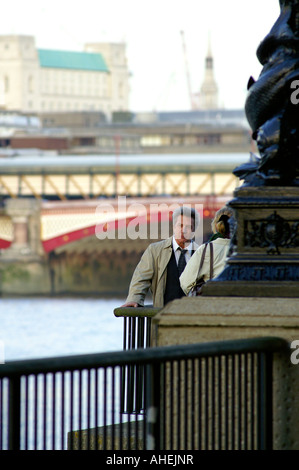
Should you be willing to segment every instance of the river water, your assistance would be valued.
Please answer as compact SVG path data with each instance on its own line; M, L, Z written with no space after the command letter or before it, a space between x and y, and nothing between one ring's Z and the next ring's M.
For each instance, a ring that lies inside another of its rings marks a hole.
M113 309L123 304L126 299L100 299L88 298L4 298L0 299L0 339L4 346L4 361L51 357L114 351L122 351L123 341L123 319L114 316ZM56 405L55 418L55 443L53 439L53 410L50 399L44 406L40 396L39 413L37 421L38 434L36 445L33 436L33 430L35 426L34 409L34 385L31 379L29 383L28 420L28 449L43 448L42 413L40 407L45 406L46 413L46 449L57 448L67 448L67 434L70 429L70 410L67 406L62 419L58 400ZM82 396L83 410L81 418L81 429L86 429L88 425L87 400L87 378L82 376ZM4 414L3 421L0 425L3 435L3 449L7 448L8 442L6 433L8 426L8 418ZM22 414L21 419L21 448L25 448L24 434L25 422ZM93 410L93 420L96 413L99 417L98 422L102 426L103 407L100 399L101 405L97 411ZM79 429L78 413L76 406L73 415L73 429ZM47 381L47 396L52 396L53 384L48 376ZM6 410L8 401L7 393L4 385L2 401ZM74 377L74 393L78 395L78 377ZM62 386L57 377L55 384L56 394ZM69 390L69 382L70 378L66 375L65 382L65 389ZM60 427L63 419L65 432L60 434ZM109 396L108 405L108 410L112 410ZM110 423L111 416L106 423Z
M4 361L14 360L83 354L112 351L118 351L122 349L123 319L114 317L113 310L123 304L126 299L100 299L88 298L4 298L0 299L0 340L4 346Z
M0 299L0 339L4 347L4 361L51 357L114 351L122 351L123 339L123 319L114 316L113 309L123 304L126 299L97 299L88 298L4 298ZM32 379L29 383L28 420L28 449L43 448L42 413L41 407L45 406L46 414L46 449L57 448L67 448L67 434L70 430L70 410L67 406L62 419L58 400L56 405L55 418L56 425L55 440L53 442L53 410L50 399L44 406L42 397L40 397L39 414L36 425L38 430L36 445L33 436L33 430L35 426L34 409L34 385ZM83 374L82 383L82 396L83 410L81 418L81 429L86 429L88 425L87 400L87 380ZM1 425L3 436L2 448L7 448L8 444L7 436L8 418L4 415ZM21 448L26 448L24 439L25 421L22 414L21 419ZM103 425L103 416L102 400L101 405L97 411L93 410L93 420L96 413L99 417L98 424ZM73 429L79 429L78 411L73 411ZM47 381L47 396L52 396L53 384L48 376ZM4 385L2 401L6 410L9 399ZM74 380L74 393L78 395L78 376ZM70 378L66 376L64 389L69 390L70 384ZM62 386L57 377L55 384L56 394ZM64 433L59 434L62 421L64 422ZM108 409L112 410L109 396ZM107 425L112 420L110 416Z

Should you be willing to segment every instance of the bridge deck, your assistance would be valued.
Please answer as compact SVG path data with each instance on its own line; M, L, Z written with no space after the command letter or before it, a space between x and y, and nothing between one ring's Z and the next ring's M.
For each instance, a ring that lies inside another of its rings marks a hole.
M233 169L240 164L248 160L249 156L245 154L208 154L188 155L159 155L150 156L146 155L122 156L81 156L25 157L5 158L1 160L0 185L0 197L32 197L51 200L84 199L122 195L131 196L148 196L167 195L171 196L224 195L231 194L240 181L232 173Z

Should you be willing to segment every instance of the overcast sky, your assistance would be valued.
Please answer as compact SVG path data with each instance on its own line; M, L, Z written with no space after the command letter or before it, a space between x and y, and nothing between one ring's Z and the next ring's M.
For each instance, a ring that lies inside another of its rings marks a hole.
M259 44L272 27L279 14L279 0L86 0L78 2L71 0L10 0L1 4L1 34L27 34L35 36L37 48L73 50L82 50L85 43L100 41L125 41L127 45L127 55L131 78L130 107L132 111L173 110L190 110L190 103L188 92L185 65L180 30L184 31L192 88L193 92L198 92L203 79L205 57L210 37L214 62L215 78L219 88L220 104L227 109L244 107L247 82L251 74L257 78L262 68L256 57L256 50Z

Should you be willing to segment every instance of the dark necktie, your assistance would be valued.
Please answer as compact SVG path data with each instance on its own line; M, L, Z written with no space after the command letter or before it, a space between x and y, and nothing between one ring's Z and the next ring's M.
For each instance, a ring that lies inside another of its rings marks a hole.
M181 275L186 265L185 252L186 254L187 250L183 249L180 248L181 253L179 258L178 265L179 276Z

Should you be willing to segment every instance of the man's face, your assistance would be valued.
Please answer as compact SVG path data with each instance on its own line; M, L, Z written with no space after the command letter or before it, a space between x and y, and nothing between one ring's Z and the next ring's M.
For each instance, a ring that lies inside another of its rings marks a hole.
M173 228L174 236L179 246L182 248L186 245L187 246L190 242L191 240L194 236L194 223L193 219L188 216L184 215L180 215L182 216L178 216L174 224Z

